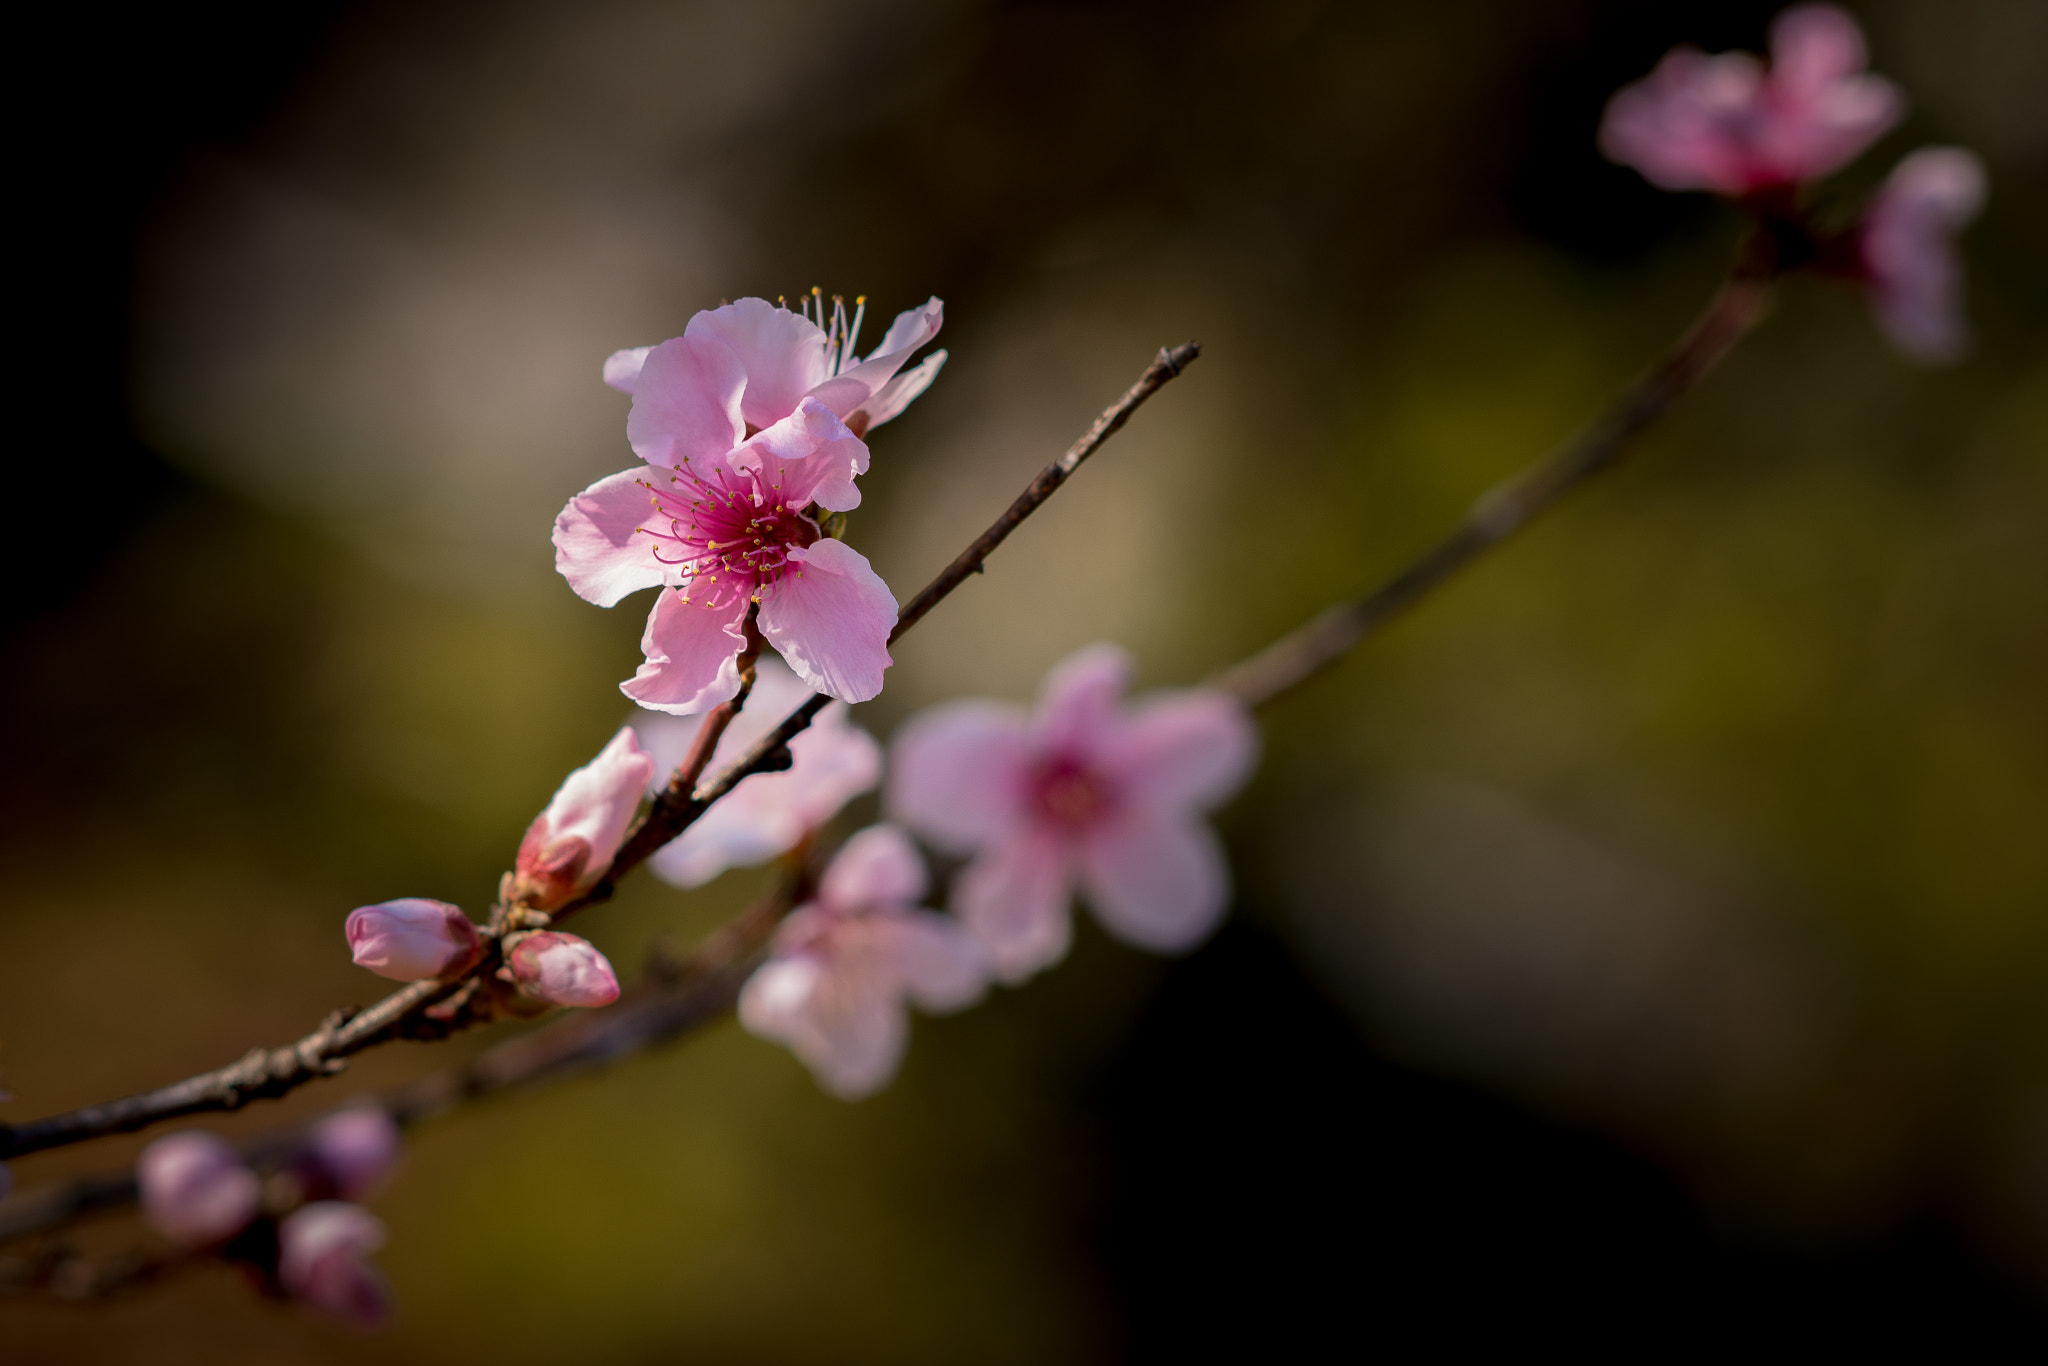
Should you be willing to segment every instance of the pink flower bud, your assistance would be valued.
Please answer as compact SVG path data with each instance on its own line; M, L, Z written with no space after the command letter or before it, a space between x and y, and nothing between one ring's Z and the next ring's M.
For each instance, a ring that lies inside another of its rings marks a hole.
M396 1125L382 1107L367 1105L347 1108L320 1121L308 1135L306 1162L310 1185L323 1194L332 1193L346 1200L359 1200L374 1192L395 1167L401 1154L401 1136Z
M144 1220L170 1240L193 1250L219 1245L241 1231L255 1216L260 1206L260 1181L231 1146L210 1132L192 1130L173 1134L150 1144L139 1157L136 1168Z
M544 930L523 938L511 952L501 976L515 982L531 996L558 1006L593 1007L606 1005L617 999L621 991L611 965L595 947L577 936Z
M353 910L346 923L346 933L355 963L389 979L409 982L455 973L470 967L481 953L482 939L478 929L457 906L425 898L403 898Z
M622 729L591 763L571 773L523 838L516 860L517 895L536 910L552 910L598 882L609 868L654 773L654 759L640 748L635 732L629 727Z
M282 1221L279 1230L279 1283L289 1296L353 1326L370 1330L381 1326L389 1317L391 1306L389 1287L380 1273L364 1259L382 1245L386 1236L383 1224L360 1206L338 1201L323 1201L306 1205Z
M1902 160L1873 197L1859 230L1858 247L1874 313L1885 335L1908 357L1931 365L1957 361L1968 348L1969 330L1963 314L1963 267L1954 242L1955 234L1981 211L1986 191L1986 173L1982 162L1972 153L1959 147L1922 148Z

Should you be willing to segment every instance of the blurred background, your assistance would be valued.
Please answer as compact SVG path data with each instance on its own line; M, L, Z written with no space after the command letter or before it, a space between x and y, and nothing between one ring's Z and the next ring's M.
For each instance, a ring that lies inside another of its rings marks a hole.
M1592 415L1707 299L1740 225L1706 197L1660 194L1594 152L1600 106L1676 41L1759 48L1773 4L1624 2L880 3L321 3L44 11L15 49L52 91L17 125L20 474L32 508L8 519L1 763L0 1078L20 1119L147 1087L297 1035L333 1006L378 995L340 940L348 907L403 894L484 907L528 819L621 722L645 603L595 610L553 575L547 528L564 498L631 459L599 362L738 294L865 293L882 316L940 294L952 360L931 393L880 433L851 537L906 597L1132 380L1159 345L1200 338L1205 356L912 638L862 722L884 737L911 708L964 693L1027 698L1045 667L1090 640L1125 641L1149 686L1191 683L1412 556L1481 491ZM479 1106L421 1132L379 1209L402 1310L390 1335L367 1341L252 1297L223 1269L102 1309L0 1306L9 1361L1113 1362L1217 1350L1361 1357L1406 1341L1734 1349L1761 1341L2048 1346L2048 123L2048 5L2038 0L1878 0L1860 6L1877 66L1911 92L1911 121L1824 190L1844 214L1911 147L1962 142L1991 165L1990 208L1967 240L1977 353L1953 371L1915 370L1885 348L1852 292L1795 280L1768 325L1610 478L1265 717L1267 764L1223 819L1241 887L1230 926L1186 960L1151 960L1086 929L1066 965L961 1017L920 1021L898 1084L851 1107L822 1095L790 1056L730 1026L576 1082ZM657 934L694 938L750 900L763 876L743 871L689 896L643 878L584 929L627 971ZM341 1082L219 1123L237 1133L420 1073L485 1041L371 1054ZM129 1161L126 1139L17 1163L23 1185ZM141 1236L119 1219L84 1235L110 1248Z

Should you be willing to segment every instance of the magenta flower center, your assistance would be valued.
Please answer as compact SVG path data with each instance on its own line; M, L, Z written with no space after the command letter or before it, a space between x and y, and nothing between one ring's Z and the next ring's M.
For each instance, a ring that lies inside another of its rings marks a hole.
M654 550L657 560L682 567L692 580L692 589L704 584L718 599L735 590L749 595L780 578L790 565L789 550L815 544L821 533L815 523L783 498L780 486L765 486L757 475L720 473L707 481L685 467L666 471L666 483L643 480L667 530L643 529L667 545Z
M1083 827L1095 821L1114 804L1115 794L1101 776L1071 756L1060 755L1041 763L1032 775L1030 793L1033 806L1048 822L1071 828Z

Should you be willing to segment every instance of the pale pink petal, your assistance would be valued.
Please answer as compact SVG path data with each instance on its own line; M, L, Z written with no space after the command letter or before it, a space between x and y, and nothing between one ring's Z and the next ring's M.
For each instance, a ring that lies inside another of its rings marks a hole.
M995 978L1013 985L1062 959L1070 947L1072 929L1068 908L1073 882L1070 855L1064 842L1048 831L1028 829L987 849L957 877L951 907L983 947Z
M448 903L424 898L402 898L352 910L344 925L354 963L392 980L411 982L459 971L473 964L482 952L482 935L461 909Z
M1098 758L1119 792L1141 802L1178 811L1207 810L1232 796L1250 773L1260 748L1257 728L1242 704L1227 694L1210 690L1189 690L1156 695L1139 703L1119 726L1114 727Z
M605 477L571 499L556 519L553 534L557 569L579 596L599 606L610 607L637 590L680 582L680 572L657 557L655 533L668 531L668 519L661 514L647 485L648 471L641 467Z
M1103 741L1132 675L1131 657L1120 647L1105 643L1085 647L1064 659L1051 670L1043 683L1035 721L1041 743L1052 751L1077 750L1084 754Z
M859 406L856 412L864 421L861 428L863 434L897 416L929 387L948 358L948 352L942 349L933 353L915 367L896 375Z
M615 973L607 959L591 944L577 936L553 931L541 931L521 938L509 955L500 975L512 981L535 998L558 1006L588 1008L608 1005L621 994Z
M344 1200L357 1200L372 1194L397 1166L403 1143L397 1125L380 1105L356 1105L332 1114L315 1125L308 1136L306 1156L320 1182Z
M879 346L865 360L842 371L840 375L817 386L811 393L835 412L848 419L886 386L915 351L936 337L943 323L943 304L935 296L919 307L902 312L892 323Z
M603 367L603 380L607 385L627 394L633 394L648 355L654 348L650 345L616 351L607 358Z
M968 701L933 707L913 717L899 729L892 743L885 806L889 813L938 847L954 853L970 853L1008 836L1024 817L1032 755L1027 718L1020 708L994 702Z
M641 706L678 715L689 715L709 710L736 695L739 684L737 656L745 641L742 628L748 600L736 594L721 604L705 596L693 601L674 588L663 590L652 611L641 643L645 659L634 678L621 685L621 690Z
M748 427L766 428L795 411L802 396L825 377L824 332L805 317L757 298L745 298L717 309L697 313L686 326L685 337L717 340L737 358L744 370L744 393L738 409Z
M648 353L636 380L627 425L628 440L636 454L651 464L672 467L694 460L706 475L744 436L740 399L748 378L740 358L723 344L687 334L660 344Z
M1818 93L1833 82L1862 70L1868 59L1860 27L1846 11L1829 4L1797 4L1777 14L1770 27L1771 69L1772 78L1800 92Z
M764 488L776 490L788 507L801 508L814 501L831 511L846 511L858 506L861 497L854 480L869 468L869 450L829 409L815 399L805 398L796 410L754 436L728 457L732 468L756 474Z
M212 1133L194 1130L172 1134L148 1145L137 1159L136 1172L143 1218L163 1236L185 1247L199 1249L223 1243L247 1226L261 1207L260 1181L234 1148Z
M915 904L929 888L929 876L923 860L907 835L898 827L882 824L866 828L849 837L826 869L819 887L819 901L826 906L849 914L875 906Z
M282 1221L279 1230L279 1284L293 1298L349 1324L366 1329L380 1327L390 1317L391 1299L388 1284L365 1259L384 1244L386 1234L380 1221L357 1205L336 1201L320 1201L302 1207Z
M870 913L865 919L868 955L920 1009L933 1013L948 1013L972 1006L985 994L990 968L981 942L958 921L947 916L899 907Z
M1100 923L1114 936L1154 952L1173 953L1189 949L1212 933L1227 908L1230 888L1228 869L1218 841L1207 827L1196 820L1127 807L1083 834L1080 853L1081 886Z
M882 691L884 670L893 662L886 645L897 616L897 605L888 588L861 555L842 542L828 539L789 552L794 568L761 592L760 631L800 678L817 691L847 702L867 701Z
M519 849L515 866L520 894L537 909L549 909L597 882L608 869L650 783L655 767L654 758L641 749L632 727L622 728L591 763L572 772L562 783L548 805L528 829Z
M907 1044L908 1022L904 1005L866 981L836 982L819 958L802 956L772 960L754 973L742 989L738 1005L739 1022L750 1032L790 1048L809 1068L823 1088L842 1099L855 1100L879 1090L895 1074Z
M1858 240L1874 312L1881 329L1899 350L1917 360L1935 364L1955 361L1968 349L1969 333L1962 309L1962 267L1952 236L1980 212L1987 188L1983 163L1973 154L1960 148L1926 148L1909 155L1894 169L1868 208Z
M1738 195L1754 187L1755 168L1747 147L1763 77L1761 65L1747 54L1731 53L1711 57L1691 47L1678 47L1665 56L1647 78L1623 87L1608 102L1598 133L1599 150L1612 161L1633 167L1654 184L1668 190L1707 190Z

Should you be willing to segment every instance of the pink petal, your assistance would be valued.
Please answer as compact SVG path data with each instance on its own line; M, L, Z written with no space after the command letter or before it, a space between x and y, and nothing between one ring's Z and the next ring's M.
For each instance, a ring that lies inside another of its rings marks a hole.
M911 718L898 731L891 746L891 768L885 801L886 810L933 843L953 853L973 852L1006 837L1023 820L1031 757L1028 723L1020 708L992 702L968 701L931 708Z
M1772 22L1770 32L1772 78L1800 92L1818 93L1831 83L1864 69L1867 57L1863 36L1855 20L1844 10L1829 4L1798 4L1779 13Z
M1052 750L1073 750L1085 755L1104 739L1113 722L1119 702L1129 683L1133 667L1129 655L1118 646L1105 643L1085 647L1058 663L1043 682L1036 718L1041 744Z
M1761 65L1749 54L1731 53L1711 57L1691 47L1678 47L1666 55L1648 77L1620 89L1608 102L1598 133L1599 150L1612 161L1635 168L1649 181L1667 190L1707 190L1739 195L1753 188L1756 171L1747 141L1763 76Z
M1207 810L1232 796L1250 773L1260 748L1257 729L1243 705L1227 694L1205 690L1187 690L1148 697L1116 728L1101 754L1101 763L1113 775L1119 791L1141 802L1175 811Z
M383 1244L386 1232L380 1221L357 1205L336 1201L309 1203L283 1220L279 1229L279 1284L293 1298L359 1328L377 1328L387 1320L392 1308L388 1284L364 1259Z
M801 508L814 501L831 511L846 511L858 506L861 497L853 480L869 468L869 450L829 409L815 399L805 398L795 411L771 425L729 455L733 469L755 473L763 486L778 490L789 507Z
M802 397L825 377L824 332L802 316L758 298L743 298L729 305L696 314L686 328L685 338L714 340L729 350L744 372L744 392L738 411L748 426L765 429L794 411Z
M920 307L902 312L892 323L879 346L864 361L843 371L840 375L818 386L812 393L835 412L849 418L885 387L914 352L936 337L943 323L943 303L934 296Z
M930 883L923 860L906 834L895 826L880 824L859 831L846 841L825 871L819 887L819 900L828 907L849 913L876 906L913 904L923 897Z
M1069 854L1063 841L1043 830L1029 829L988 849L956 878L951 908L985 949L992 972L998 980L1012 985L1061 960L1070 948L1072 930L1068 907L1073 881Z
M239 1233L255 1216L261 1204L260 1182L233 1147L212 1133L194 1130L176 1133L152 1142L140 1155L135 1166L144 1219L163 1236L187 1248L214 1247Z
M1962 310L1963 273L1952 235L1980 213L1987 184L1982 162L1973 154L1960 148L1925 148L1903 159L1879 190L1866 214L1859 240L1874 313L1882 330L1901 352L1930 365L1955 361L1969 348L1969 332Z
M912 369L900 373L883 385L857 409L857 413L865 417L864 433L897 416L929 387L948 358L948 353L943 349L933 353Z
M740 398L749 378L738 356L721 344L687 334L660 344L648 353L636 380L627 425L628 441L637 455L652 464L671 468L691 460L716 463L744 437Z
M530 872L529 864L546 860L550 849L572 841L580 843L584 856L575 878L578 888L594 884L608 868L651 781L656 766L653 757L642 750L632 727L623 727L594 760L569 774L529 831L520 849L518 872Z
M553 534L557 569L581 598L607 608L637 590L678 582L680 572L656 558L657 542L650 533L669 529L645 483L649 473L643 468L624 471L600 480L570 500L556 519Z
M1080 853L1081 885L1098 919L1111 934L1136 946L1164 954L1184 951L1206 938L1220 922L1228 903L1230 885L1227 865L1214 834L1198 821L1128 807L1115 818L1085 832Z
M645 660L633 678L620 686L623 693L646 708L685 716L709 710L736 695L739 684L737 656L745 641L742 628L748 600L737 594L721 605L701 597L694 602L672 587L659 594L641 642Z
M847 702L867 701L882 691L884 670L893 662L886 646L896 620L897 605L886 584L874 572L865 558L841 541L827 539L789 553L795 568L762 591L759 623L762 634L801 679L817 691Z
M636 388L639 376L649 354L654 349L652 345L620 350L609 356L603 364L603 380L607 385L627 394L632 394Z
M620 991L615 972L607 960L593 945L577 936L554 931L542 931L522 937L509 955L501 973L535 998L559 1006L585 1008L606 1006L618 998Z
M950 917L923 911L893 908L865 916L869 955L918 1007L932 1013L948 1013L972 1006L984 996L990 970L984 948L965 926Z
M879 1090L896 1072L907 1044L908 1020L903 1004L865 982L835 983L820 960L807 956L773 960L758 969L743 987L738 1004L739 1021L751 1034L786 1045L808 1066L823 1088L842 1099L855 1100Z

